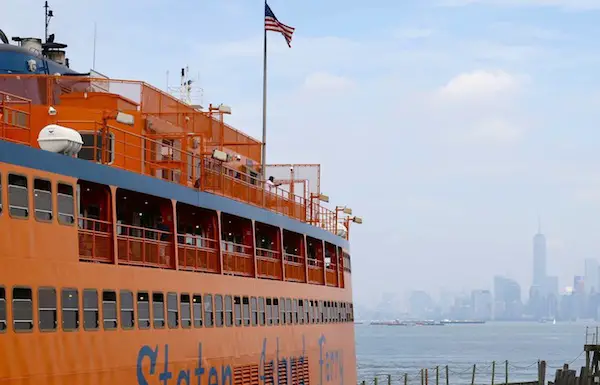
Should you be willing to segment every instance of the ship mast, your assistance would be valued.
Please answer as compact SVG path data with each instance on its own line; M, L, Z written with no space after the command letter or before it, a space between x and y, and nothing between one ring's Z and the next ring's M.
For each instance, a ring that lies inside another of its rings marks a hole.
M48 29L50 21L50 20L54 15L53 16L53 11L49 9L49 6L48 1L45 1L45 4L43 8L45 9L45 38L44 42L48 44L48 37L49 37L48 33Z

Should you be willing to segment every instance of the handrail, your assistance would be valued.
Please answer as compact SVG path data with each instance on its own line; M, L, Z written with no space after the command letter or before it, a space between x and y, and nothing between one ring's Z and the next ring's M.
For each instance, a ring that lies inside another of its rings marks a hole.
M69 126L78 130L105 134L120 133L111 138L113 142L109 151L104 150L110 158L100 160L101 163L199 189L203 191L221 195L263 208L321 228L336 235L336 217L334 212L322 206L316 201L306 199L275 186L270 186L266 182L207 157L205 153L192 152L153 139L149 136L140 135L97 121L71 121ZM181 134L203 137L223 135L222 127L226 127L237 140L232 146L236 151L248 144L252 146L260 146L260 142L226 124L220 119L216 119L213 112L199 111L144 82L100 78L42 75L10 75L0 75L0 89L21 92L27 88L29 98L0 91L0 111L14 111L22 116L23 122L7 124L6 116L0 120L0 139L15 141L27 145L35 144L30 134L31 103L60 106L62 96L80 92L109 92L122 96L144 116L156 117L170 123ZM7 129L24 131L15 136L7 133ZM204 143L209 149L218 147L218 143ZM97 151L102 147L94 142L93 150ZM171 159L164 159L162 151L166 151ZM14 108L16 102L26 107ZM12 104L8 106L7 97Z

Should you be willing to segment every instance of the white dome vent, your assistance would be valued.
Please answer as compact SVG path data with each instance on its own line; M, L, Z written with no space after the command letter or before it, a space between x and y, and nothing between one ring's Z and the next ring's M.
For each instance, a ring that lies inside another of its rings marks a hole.
M83 144L82 138L79 132L73 129L55 124L50 124L43 128L38 135L38 143L41 149L47 151L55 153L60 153L71 156L77 154L80 150Z

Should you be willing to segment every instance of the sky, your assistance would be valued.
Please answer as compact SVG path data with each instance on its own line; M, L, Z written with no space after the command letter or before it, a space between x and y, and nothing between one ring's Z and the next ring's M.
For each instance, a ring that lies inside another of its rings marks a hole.
M268 163L321 163L321 191L330 196L332 204L349 205L365 222L350 228L354 297L365 305L386 292L404 293L411 289L425 289L435 294L441 290L492 289L492 277L498 273L518 280L527 294L532 274L532 240L539 215L548 241L548 272L559 276L561 286L572 284L573 274L583 274L583 259L600 257L600 81L599 0L371 0L269 0L269 4L280 21L296 28L290 49L281 34L268 33ZM96 70L113 78L143 80L164 90L170 70L170 85L176 84L179 68L188 65L204 90L204 103L225 103L233 109L227 122L259 139L261 135L262 104L263 2L258 0L178 1L52 0L50 4L55 16L49 26L57 41L67 43L71 67L86 73L93 65L94 28L97 24ZM43 36L43 2L38 0L6 0L0 17L0 28L9 36Z

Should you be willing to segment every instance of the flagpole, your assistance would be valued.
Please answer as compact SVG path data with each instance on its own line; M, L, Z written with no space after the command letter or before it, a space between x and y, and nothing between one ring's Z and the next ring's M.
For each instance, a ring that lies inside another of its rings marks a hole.
M261 172L264 180L266 180L266 174L265 170L266 162L266 119L267 97L267 30L264 24L265 19L264 15L266 11L267 4L266 0L265 1L265 5L263 13L263 25L264 39L263 66L263 105L262 128L262 145L261 168Z

